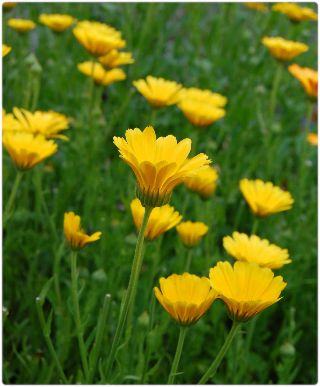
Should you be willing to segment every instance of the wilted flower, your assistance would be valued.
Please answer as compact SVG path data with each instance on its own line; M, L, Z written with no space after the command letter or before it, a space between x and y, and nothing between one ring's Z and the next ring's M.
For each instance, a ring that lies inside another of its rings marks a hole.
M9 54L12 48L13 47L8 46L4 44L2 44L2 57L4 57Z
M289 19L295 22L299 22L307 20L317 20L317 14L310 8L305 7L301 7L296 3L277 3L272 6L272 10L278 12L285 14Z
M10 27L18 32L23 33L28 32L32 30L36 27L36 25L32 20L26 19L12 18L10 19L9 19L7 23L9 27Z
M232 256L239 261L254 262L263 267L267 267L271 269L277 269L283 267L283 265L293 262L289 258L288 249L283 249L271 243L266 239L262 239L255 235L249 236L243 233L233 232L232 236L227 236L223 238L223 245L226 251Z
M138 128L126 130L126 139L119 137L114 137L113 141L119 150L120 156L132 169L137 179L138 187L137 194L143 206L157 207L169 202L171 193L175 187L183 182L185 178L198 171L202 167L210 163L207 156L201 153L190 159L187 158L191 150L191 140L187 138L179 142L173 135L157 138L153 127L149 126L142 131Z
M88 244L99 240L102 233L100 232L96 232L91 235L87 235L81 227L81 218L73 212L68 212L64 214L64 233L67 240L73 249L79 249L84 247Z
M210 166L205 166L199 170L196 174L194 174L185 180L185 184L188 189L199 194L203 199L209 198L214 192L216 188L218 177L218 173L216 169Z
M307 137L307 141L312 145L317 146L318 144L318 134L316 133L308 133Z
M270 182L264 182L260 179L254 180L249 180L245 178L240 181L240 189L244 197L251 209L254 214L262 217L270 215L274 213L285 211L290 209L293 205L294 201L290 193L281 189L280 187L274 185Z
M245 2L244 4L247 8L256 10L257 11L264 12L268 11L268 8L265 3L261 2Z
M280 37L264 37L262 40L262 44L267 47L272 56L281 61L290 61L295 57L305 52L309 49L308 45L298 42L287 40Z
M191 100L186 99L179 102L179 107L185 116L191 123L193 125L199 127L205 127L224 117L226 113L225 110L212 106L208 104Z
M10 9L16 7L17 3L15 2L5 2L1 5L6 9Z
M188 247L192 247L198 244L203 237L207 234L208 230L208 226L205 224L201 222L195 222L187 221L179 224L176 228L177 231L183 243Z
M181 221L182 217L174 208L167 204L160 207L153 208L149 218L145 233L144 235L147 240L153 240L162 234L176 226ZM133 218L137 230L141 230L140 229L145 211L145 208L141 204L140 200L136 198L137 199L132 200L131 205L130 205Z
M77 66L80 72L94 79L95 83L106 86L117 81L121 81L126 79L126 75L122 69L113 69L108 71L104 69L104 67L100 63L88 61L79 64Z
M181 275L173 274L166 278L159 278L160 288L155 287L154 290L155 296L163 307L178 324L183 325L190 325L196 323L207 311L217 297L217 293L211 288L209 279L205 277L201 277L187 273Z
M212 288L216 290L220 297L225 303L229 311L230 316L233 320L240 321L246 321L273 304L279 301L281 292L286 286L286 284L281 276L274 277L274 273L268 268L262 268L255 263L241 262L237 261L233 266L228 262L218 262L216 266L210 269L209 276Z
M311 97L317 98L318 94L318 73L317 71L307 67L301 67L297 64L293 64L288 67L289 72L297 79L299 80L304 88L306 93Z
M64 14L41 14L39 17L39 21L51 29L56 32L62 32L64 31L72 25L76 19L72 16Z
M115 49L114 49L104 56L99 57L99 61L102 65L110 68L114 68L123 65L135 63L131 52L121 52Z

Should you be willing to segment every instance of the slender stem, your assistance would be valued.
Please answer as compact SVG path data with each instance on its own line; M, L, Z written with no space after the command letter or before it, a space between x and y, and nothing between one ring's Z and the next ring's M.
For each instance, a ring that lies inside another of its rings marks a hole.
M22 172L18 170L16 175L14 183L9 197L8 201L4 210L3 221L3 226L4 228L6 224L10 216L10 215L13 205L16 195L22 176L23 173Z
M232 341L236 334L240 326L240 323L234 320L230 331L224 343L217 356L206 372L202 377L198 383L199 384L204 384L210 379L214 376L221 362L230 346Z
M189 272L191 264L193 252L193 249L192 248L188 248L187 257L186 263L184 271L187 272Z
M283 66L282 63L278 63L276 71L274 76L272 88L271 92L269 109L270 117L270 125L272 124L275 110L277 101L277 95L282 75L283 70Z
M259 223L259 219L256 215L254 218L254 220L251 231L251 235L252 235L256 234L258 229Z
M177 373L178 368L183 347L184 342L187 330L187 326L180 326L179 338L178 341L175 356L172 365L167 384L174 384L175 377Z
M143 259L142 250L143 250L144 236L145 230L147 226L148 220L151 213L152 209L151 207L146 207L141 227L139 233L136 245L135 253L132 265L130 277L128 287L126 293L125 298L122 309L121 309L115 334L113 340L107 364L105 375L107 382L110 374L114 360L115 355L118 348L119 344L123 331L130 306L132 302L132 295L135 293Z
M65 242L63 241L57 251L55 252L54 257L53 269L54 285L56 295L57 299L58 307L60 314L63 314L63 307L60 288L60 263L62 255L64 248Z

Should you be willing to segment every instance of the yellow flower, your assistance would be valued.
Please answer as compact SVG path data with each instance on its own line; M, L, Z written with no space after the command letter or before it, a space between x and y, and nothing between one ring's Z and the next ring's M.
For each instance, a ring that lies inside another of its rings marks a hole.
M132 169L137 179L138 187L137 194L143 206L157 207L169 202L172 190L192 174L211 162L206 155L202 153L190 159L187 158L191 150L191 140L187 138L177 143L177 139L172 135L157 138L153 127L149 126L142 131L138 128L126 130L126 139L119 137L114 137L113 141L119 150L120 156Z
M5 2L2 4L3 8L8 9L10 9L16 7L17 3L15 2Z
M127 43L121 38L121 33L114 28L106 24L98 22L80 21L73 30L74 35L81 45L83 45L87 51L91 54L95 56L104 56L110 51L114 49L123 48Z
M142 79L134 81L133 84L138 91L146 98L151 105L158 108L167 106L175 104L180 100L180 92L183 86L173 81L166 80L162 78L156 78L150 75L146 77L146 80Z
M117 81L121 81L126 79L126 75L123 70L119 69L113 69L108 71L104 69L104 68L101 64L96 62L88 61L81 63L77 66L80 72L84 74L89 77L91 77L94 79L95 83L106 86Z
M307 67L301 67L297 64L293 64L288 67L289 72L297 79L299 80L304 88L306 93L311 97L317 98L318 94L318 73L317 71Z
M243 233L233 232L232 236L227 236L223 238L223 245L225 249L231 256L240 261L253 262L257 263L260 267L266 267L272 269L277 269L283 267L283 265L293 262L289 258L288 249L283 249L271 243L265 239L260 239L258 236L254 235L249 236Z
M318 134L316 133L308 133L307 138L307 142L308 140L309 144L317 146L318 144Z
M181 275L173 274L166 278L159 278L160 288L154 287L154 293L159 302L162 306L178 324L185 325L190 325L196 323L207 311L217 297L217 293L211 288L209 279L205 277L201 277L187 273Z
M246 321L273 304L279 301L281 292L286 286L286 284L281 276L274 277L273 272L268 268L262 268L255 263L242 262L238 261L233 266L228 262L218 262L216 266L210 269L209 276L212 288L217 291L220 297L225 303L228 309L231 318L238 321Z
M8 131L6 130L14 131L18 131L19 129L19 122L15 119L14 115L10 113L8 115L4 109L2 109L2 128L3 132Z
M65 136L60 134L61 131L68 129L69 123L69 119L65 115L52 111L39 111L31 112L27 110L14 107L13 110L13 115L5 115L5 120L3 123L3 131L15 131L26 132L34 134L41 134L47 138L60 138L65 140L69 139Z
M181 100L193 100L193 101L205 103L212 106L213 107L217 107L221 108L225 106L227 102L228 101L226 97L218 93L214 93L209 90L204 90L196 88L184 88L181 92Z
M39 21L51 29L56 32L62 32L64 31L72 25L76 19L72 16L64 14L41 14L39 17Z
M90 236L85 233L85 232L81 227L81 218L73 212L68 212L64 214L64 233L67 240L73 249L79 249L84 247L88 244L99 240L102 233L97 231Z
M279 187L274 185L270 182L264 182L260 179L254 180L249 180L245 178L240 181L240 189L244 197L251 209L254 214L262 217L270 215L274 213L285 211L291 209L294 201L290 193L286 191L284 191Z
M162 234L176 226L181 221L182 217L175 209L167 204L163 206L153 208L149 218L145 233L145 238L149 240L153 240ZM136 198L131 203L131 210L134 222L138 231L141 226L145 210L145 209L141 204L140 200Z
M261 2L245 2L244 4L247 8L256 10L261 12L265 12L268 11L268 8L265 3Z
M226 115L225 110L212 106L208 104L187 99L180 101L179 106L186 118L190 121L192 125L199 127L205 127L220 119Z
M198 244L202 238L202 237L206 235L208 231L208 226L201 222L195 222L187 221L179 224L176 228L180 238L187 247L192 247Z
M272 10L275 11L285 14L289 19L295 22L299 22L307 20L317 20L317 14L310 8L305 7L301 7L296 3L277 3L272 6Z
M9 54L12 48L13 47L8 46L4 44L2 44L2 57L4 57Z
M298 42L287 40L280 37L264 37L262 40L262 44L267 47L272 56L281 61L290 61L295 57L305 52L309 49L308 45Z
M19 132L13 133L8 132L3 135L3 143L11 158L15 163L18 168L23 170L32 168L33 167L45 159L57 152L58 146L51 140L47 140L41 135L33 136L32 134Z
M12 28L18 32L23 33L28 32L32 30L36 27L36 25L32 20L24 19L12 18L8 20L8 26Z
M121 52L115 49L114 49L104 56L99 57L99 60L101 64L107 67L112 68L117 67L123 65L135 63L131 52Z
M191 178L186 179L185 184L188 189L199 194L203 199L209 198L214 192L216 188L218 177L218 173L216 169L210 166L207 166L202 168L195 174L190 177Z

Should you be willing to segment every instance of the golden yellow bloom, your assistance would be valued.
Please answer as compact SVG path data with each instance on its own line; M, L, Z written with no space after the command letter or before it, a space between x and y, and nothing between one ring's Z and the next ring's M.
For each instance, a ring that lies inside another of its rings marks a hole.
M274 213L285 211L291 209L294 202L294 200L289 192L283 190L279 187L274 185L270 182L264 182L260 179L254 180L249 180L245 178L240 181L240 189L244 197L251 209L254 214L262 217L270 215Z
M252 9L253 9L260 12L264 12L268 11L268 8L265 3L261 2L245 2L244 4L247 8Z
M104 69L104 68L101 64L96 62L88 61L81 63L77 66L80 72L89 77L91 77L94 79L95 83L106 86L117 81L121 81L126 79L126 75L123 70L119 69L113 69L108 71Z
M187 221L179 224L176 228L177 231L183 243L188 247L192 247L197 245L203 237L207 234L208 230L208 226L201 222L195 222Z
M17 3L15 2L5 2L4 1L3 6L5 9L10 9L16 7Z
M262 40L262 44L267 47L271 55L275 58L281 61L290 61L295 57L305 52L309 49L308 45L298 42L287 40L280 37L264 37Z
M273 272L268 268L262 268L255 263L242 262L238 261L233 266L228 262L218 262L216 266L210 269L209 276L212 287L218 292L219 296L225 303L228 309L231 318L238 321L246 321L273 304L279 301L281 292L286 286L286 284L281 276L274 277Z
M41 14L39 17L39 21L51 29L56 32L62 32L64 31L72 25L76 19L72 16L64 14Z
M10 19L9 19L7 25L18 32L23 33L28 32L32 30L36 27L36 24L31 20L25 19L12 18Z
M107 54L111 50L125 47L126 43L121 37L121 33L114 28L106 24L98 22L84 21L80 21L73 30L74 35L81 45L83 45L88 52L95 56L103 56Z
M199 194L203 199L209 198L214 192L216 188L217 184L218 177L218 173L216 169L210 166L207 166L202 168L195 174L190 177L191 178L186 179L185 184L188 189Z
M151 105L158 108L167 106L175 104L180 101L180 92L183 86L173 81L166 80L162 78L157 78L150 75L146 77L146 80L142 79L134 81L133 84L138 91L146 98Z
M135 63L131 52L121 52L115 49L110 51L107 55L99 57L99 60L101 64L105 66L110 68L114 68L123 65Z
M64 214L64 231L65 237L73 249L79 249L84 247L88 244L99 240L102 233L97 231L90 236L85 233L85 232L81 227L81 218L73 212L68 212Z
M316 133L308 133L307 137L307 141L312 145L317 146L318 144L318 134Z
M2 109L2 128L3 132L8 131L6 130L14 131L18 131L19 129L19 122L15 119L14 115L10 113L8 115L4 109Z
M33 167L45 159L57 152L58 146L51 140L47 140L41 135L33 136L32 134L19 132L13 133L8 132L3 135L3 144L9 154L11 158L15 163L18 168L23 170L32 168Z
M190 159L187 158L191 150L191 140L187 138L177 143L177 139L172 135L157 138L153 127L149 126L142 131L138 128L126 130L126 139L119 137L113 137L113 141L119 150L120 156L132 169L137 179L138 187L137 194L143 206L157 207L169 202L172 190L192 174L211 162L206 155L202 153Z
M304 88L306 93L311 97L317 98L318 94L318 73L317 71L307 67L301 67L297 64L293 64L288 67L289 72L297 79L299 80Z
M9 54L12 48L13 47L8 46L4 44L2 44L2 57L4 57Z
M196 88L183 88L180 94L181 98L181 100L192 100L192 101L205 103L212 106L213 107L217 107L221 108L225 106L226 105L228 101L226 97L218 93L213 93L212 91L208 90L204 90Z
M179 107L182 111L186 118L190 121L192 125L199 127L205 127L220 119L225 116L226 113L225 110L209 105L209 104L186 99L179 102Z
M254 262L263 267L267 267L271 269L277 269L283 267L283 265L293 262L289 258L288 249L283 249L271 243L265 239L260 239L258 236L254 235L249 236L243 233L233 232L232 236L227 236L223 238L223 245L226 251L232 256L239 261Z
M310 8L305 7L301 7L296 3L277 3L272 6L272 10L278 12L285 14L289 19L295 22L299 22L307 20L317 20L317 14Z
M217 297L217 293L211 288L209 279L205 277L201 277L187 273L181 275L173 274L166 278L159 278L160 288L154 287L154 293L159 302L162 306L170 315L177 322L182 325L190 325L196 323L207 311Z
M163 206L153 208L149 218L144 237L149 240L153 240L162 234L176 226L181 221L182 217L175 209L167 204ZM140 200L136 198L131 203L131 210L134 222L138 231L141 226L145 210L145 209L141 204Z

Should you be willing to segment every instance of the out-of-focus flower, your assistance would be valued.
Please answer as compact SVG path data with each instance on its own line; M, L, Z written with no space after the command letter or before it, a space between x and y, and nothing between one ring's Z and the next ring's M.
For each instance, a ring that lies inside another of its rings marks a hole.
M268 11L268 8L266 4L262 2L245 2L244 5L245 6L250 9L252 9L260 12L264 12Z
M144 79L140 79L133 82L133 84L138 91L144 96L151 105L158 108L167 106L175 104L179 102L180 98L180 92L183 86L173 81L166 80L162 78L158 78L148 75L144 81Z
M5 2L2 4L3 8L8 10L13 8L16 7L17 3L15 2Z
M240 189L251 210L255 215L263 217L271 214L288 210L293 206L294 200L289 192L283 190L279 187L274 185L270 182L265 182L259 179L253 180L249 180L245 178L240 181Z
M215 93L211 91L206 89L204 90L196 88L183 88L180 95L182 100L192 100L192 101L205 103L212 106L213 107L217 107L222 108L226 105L228 101L226 97L218 93Z
M13 48L4 44L2 44L2 57L4 57L9 54L12 49Z
M123 65L135 63L131 52L121 52L115 49L110 51L107 55L99 57L99 61L102 65L110 68L114 68Z
M308 51L309 47L306 44L299 42L287 40L280 37L264 37L262 40L262 44L267 47L271 55L275 58L281 61L289 61L301 54Z
M301 67L297 64L293 64L288 67L289 72L297 79L298 79L304 88L306 93L311 97L317 98L318 94L318 73L317 71L307 67Z
M316 146L318 145L318 134L316 133L308 133L307 138L307 142L308 140L309 144Z
M166 278L159 278L160 288L154 287L154 294L162 306L179 325L190 325L196 323L207 311L217 297L217 293L211 288L209 279L205 277L200 277L187 273L181 275L173 274Z
M188 189L199 194L203 199L209 198L214 192L216 188L218 177L218 173L216 169L210 166L202 167L196 174L194 174L185 180L185 184Z
M57 152L58 147L56 143L51 140L47 140L41 135L35 136L29 133L25 133L19 132L14 133L6 132L3 136L3 144L12 159L18 168L23 170L32 168L33 167L45 159Z
M68 212L64 214L64 233L66 239L73 249L80 249L84 247L88 244L99 240L102 233L100 232L96 232L91 235L86 234L86 233L81 227L81 218L73 212Z
M153 240L162 234L176 226L181 221L182 217L174 208L167 204L163 206L153 208L149 218L145 233L145 238L149 240ZM140 200L136 198L131 203L131 210L134 222L137 230L141 230L140 229L145 211L145 208L141 204Z
M283 265L293 262L289 258L289 254L287 249L283 249L271 243L266 239L262 239L255 235L249 236L243 233L233 232L232 236L227 236L223 238L223 245L228 254L229 254L239 261L254 262L263 267L267 267L271 269L277 269L283 267Z
M138 128L126 130L126 139L119 137L113 137L113 141L119 150L120 156L132 169L137 179L138 187L137 194L143 206L157 207L168 203L170 199L171 193L175 187L183 182L185 178L198 171L202 167L211 162L205 154L201 153L191 159L187 158L191 150L191 140L188 138L178 142L175 136L171 135L157 138L153 127L149 126L142 131Z
M295 22L307 21L310 20L317 20L317 16L316 12L313 11L313 9L305 7L301 7L296 3L277 3L272 6L272 10L278 12L285 14L289 19Z
M205 127L220 119L225 116L226 113L225 110L212 106L208 104L191 100L186 99L179 102L179 107L185 116L191 123L193 125L199 127Z
M56 32L62 32L66 30L68 28L74 23L76 19L73 16L64 14L41 14L39 17L39 21L51 29Z
M5 110L3 108L2 110L2 128L3 132L8 131L6 130L14 131L18 131L20 126L18 120L17 121L12 113L7 114Z
M104 68L100 63L96 62L87 61L82 63L78 64L79 71L85 75L94 79L95 83L106 86L118 81L122 81L122 80L126 79L126 75L122 69L115 68L108 71L104 69Z
M233 320L240 321L246 321L273 304L279 301L281 292L286 286L286 284L281 276L274 277L274 273L268 268L262 268L255 263L242 262L238 261L233 266L228 262L218 262L216 266L210 269L209 276L212 288L216 290L220 297L225 303L229 311L230 316Z
M18 32L23 33L28 32L32 30L36 27L36 25L32 20L26 19L16 18L12 18L8 20L7 25Z
M187 221L179 224L176 228L177 231L181 239L185 246L190 247L192 247L198 244L205 235L207 234L208 230L208 226L205 224L201 222L195 222Z

